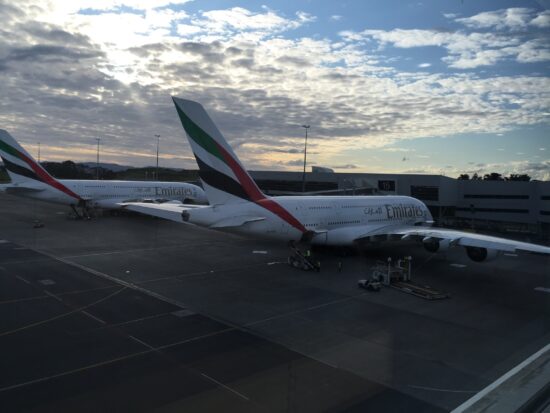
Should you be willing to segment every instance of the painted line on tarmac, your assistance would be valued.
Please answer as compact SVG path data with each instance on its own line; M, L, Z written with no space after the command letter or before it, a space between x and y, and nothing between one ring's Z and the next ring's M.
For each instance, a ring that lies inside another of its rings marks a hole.
M29 285L31 285L31 282L30 282L24 278L18 275L16 275L16 278L21 281Z
M145 342L139 339L132 335L129 335L129 337L133 340L146 347L153 351L156 351L156 349L152 346Z
M200 374L207 379L228 390L247 401L250 401L250 399L241 393L222 383L207 375L203 373Z
M550 293L550 288L542 287L537 287L533 289L536 291L544 292L546 293Z
M49 296L62 303L63 303L63 300L61 298L54 294L46 290L43 290L45 294Z
M109 365L121 361L130 359L157 351L169 348L210 337L220 334L235 330L235 328L229 328L195 337L168 344L141 351L129 354L115 358L106 360L71 370L69 370L56 374L42 377L24 382L18 383L0 388L0 393L16 389L62 377L92 369L98 367Z
M11 330L5 331L0 333L0 337L6 336L25 330L57 320L68 316L78 312L81 312L86 309L107 300L123 291L127 288L123 286L118 290L98 300L84 306L56 316L46 319L25 325ZM50 295L63 303L63 301L58 298L54 295L45 291L46 294Z
M138 248L122 250L107 251L101 252L81 254L67 255L58 257L54 257L58 259L60 258L64 259L81 258L97 256L110 255L129 253L151 251L185 247L185 244L175 244L177 245L172 245L142 248ZM52 255L43 251L37 251L49 256L53 256ZM195 246L206 245L210 245L205 243L200 244L194 244Z
M84 310L83 309L82 313L91 318L97 321L102 324L106 324L107 323L103 320L99 318Z
M462 390L446 389L429 387L425 386L413 385L408 385L408 387L417 389L438 392L461 393L467 393L471 394L473 393L477 393L477 390Z
M58 293L55 297L50 293L44 290L45 295L37 295L28 297L11 299L0 301L0 305L6 304L10 304L28 301L37 300L41 300L51 298L55 298L62 297L68 295L81 294L95 291L99 291L107 289L113 289L118 287L118 285L111 285L113 286L100 287L88 289L70 291L62 293ZM27 284L32 285L31 283L19 276L14 276Z

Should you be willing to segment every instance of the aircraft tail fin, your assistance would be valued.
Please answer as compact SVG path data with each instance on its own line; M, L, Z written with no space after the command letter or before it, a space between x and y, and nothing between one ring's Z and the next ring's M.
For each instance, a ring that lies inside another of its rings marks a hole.
M42 183L61 191L78 200L81 198L53 177L5 130L0 129L0 156L11 180L13 184L24 186L29 184L34 187L36 183Z
M258 202L266 198L239 160L202 105L196 102L173 97L177 112L187 135L199 167L200 177L203 183L206 194L211 205L243 201Z
M19 144L6 130L0 129L0 154L12 183L16 184L20 184L32 181L39 181L43 182L45 177L53 179L43 167L22 147Z

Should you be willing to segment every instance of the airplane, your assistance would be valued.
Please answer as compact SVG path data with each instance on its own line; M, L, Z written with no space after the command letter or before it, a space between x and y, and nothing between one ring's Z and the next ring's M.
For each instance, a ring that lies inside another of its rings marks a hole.
M426 205L418 199L406 196L289 196L269 197L262 192L248 173L201 104L190 100L173 97L173 101L199 167L199 174L209 201L210 205L190 208L159 204L129 203L125 205L127 209L183 223L188 223L213 229L241 234L259 238L274 239L292 243L301 241L312 245L353 246L384 240L419 240L429 252L443 251L455 246L462 246L471 260L478 262L494 259L502 252L523 252L550 254L550 247L479 234L432 227L434 221Z
M148 201L152 202L157 200L201 203L207 203L205 192L199 186L187 183L173 182L102 180L81 180L57 179L52 176L5 130L0 129L0 155L12 183L2 185L2 191L14 195L70 206L78 217L82 217L75 208L80 207L83 215L89 217L88 212L89 208L114 209L122 208L120 203L127 201Z

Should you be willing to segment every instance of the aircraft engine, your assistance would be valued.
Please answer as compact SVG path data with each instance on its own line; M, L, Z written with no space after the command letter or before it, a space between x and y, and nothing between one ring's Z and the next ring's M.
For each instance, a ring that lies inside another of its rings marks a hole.
M440 252L448 250L450 246L450 241L448 240L443 239L439 239L427 237L423 241L424 248L428 251L433 253L438 252Z
M478 247L466 247L466 251L468 256L472 261L476 262L480 262L489 261L494 259L498 257L499 252L496 250L489 249Z

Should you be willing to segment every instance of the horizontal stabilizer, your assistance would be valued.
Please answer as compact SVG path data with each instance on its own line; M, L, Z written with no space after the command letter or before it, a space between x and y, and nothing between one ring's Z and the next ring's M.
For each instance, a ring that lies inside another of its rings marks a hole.
M210 228L217 229L223 228L238 227L246 224L247 223L260 221L265 220L265 217L243 216L238 216L234 217L230 217L217 222L211 225Z
M9 194L18 195L23 195L27 194L40 192L44 190L44 188L37 188L21 186L6 186L5 188L5 192Z

